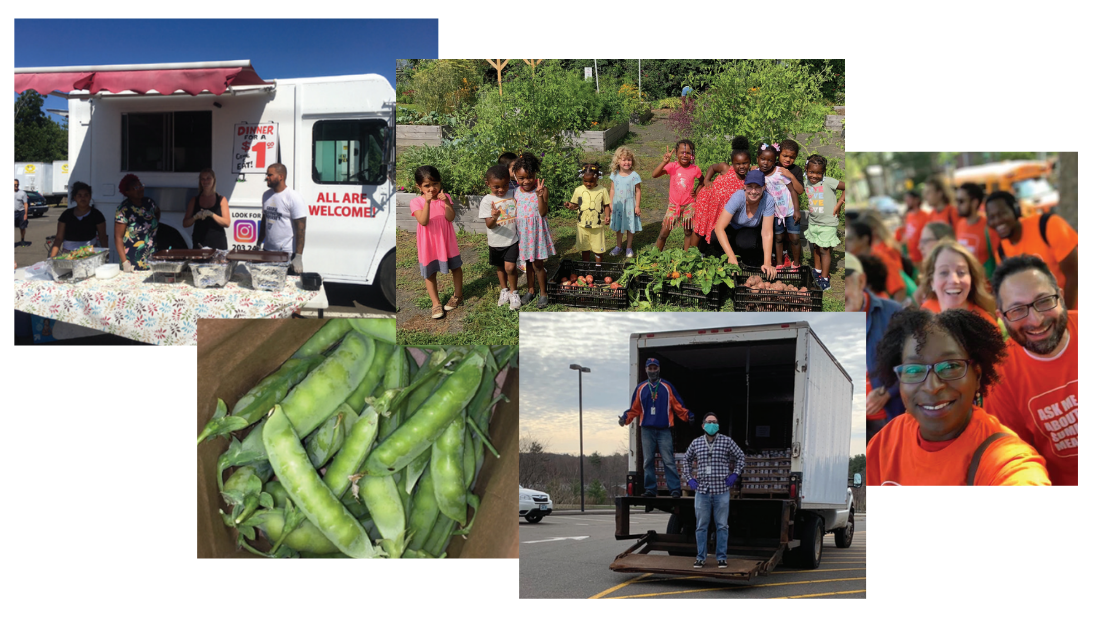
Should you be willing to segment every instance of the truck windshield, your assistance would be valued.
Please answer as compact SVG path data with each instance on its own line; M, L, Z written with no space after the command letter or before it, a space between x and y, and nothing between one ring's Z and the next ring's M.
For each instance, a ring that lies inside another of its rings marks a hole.
M313 164L312 175L314 183L325 184L376 185L385 182L387 166L385 156L386 141L389 130L386 120L378 119L360 120L334 120L318 121L313 128Z

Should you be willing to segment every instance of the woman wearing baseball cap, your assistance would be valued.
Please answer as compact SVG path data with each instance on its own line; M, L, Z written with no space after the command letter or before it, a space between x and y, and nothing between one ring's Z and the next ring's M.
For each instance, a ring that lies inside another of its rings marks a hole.
M770 256L765 257L764 252L771 251L773 239L773 220L766 220L774 216L774 207L770 196L764 194L765 178L760 170L752 170L745 176L745 189L736 191L730 198L718 219L714 229L720 245L730 263L760 267L769 279L774 279L777 270L771 264Z

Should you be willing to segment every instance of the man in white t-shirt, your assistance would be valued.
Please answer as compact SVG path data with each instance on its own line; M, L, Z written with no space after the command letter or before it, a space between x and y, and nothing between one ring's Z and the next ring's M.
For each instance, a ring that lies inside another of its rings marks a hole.
M264 193L262 201L263 217L259 229L257 250L261 248L266 251L282 251L292 254L291 264L293 274L302 274L302 252L304 248L306 223L308 209L300 194L286 186L287 170L282 163L274 163L267 168L266 181L270 190Z

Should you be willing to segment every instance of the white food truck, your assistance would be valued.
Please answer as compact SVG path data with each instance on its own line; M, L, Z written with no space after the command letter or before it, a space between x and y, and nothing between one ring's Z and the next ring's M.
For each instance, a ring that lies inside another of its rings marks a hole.
M258 76L248 60L199 63L16 69L16 89L45 89L69 100L69 183L80 181L91 184L95 204L111 221L114 210L123 199L117 184L128 173L135 173L162 211L161 223L176 228L190 245L191 229L181 226L189 199L198 193L198 171L209 166L216 172L216 192L227 198L232 220L226 236L230 249L251 249L257 242L267 166L280 161L287 169L287 186L299 192L308 206L303 271L320 273L324 281L367 285L378 284L390 304L396 303L396 244L392 169L395 90L384 76L372 74L265 81Z

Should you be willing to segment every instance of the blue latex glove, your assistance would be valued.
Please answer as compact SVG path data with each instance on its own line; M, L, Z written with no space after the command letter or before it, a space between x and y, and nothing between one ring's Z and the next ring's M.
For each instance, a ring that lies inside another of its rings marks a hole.
M726 479L726 483L727 487L731 487L738 481L739 475L735 473L729 475Z
M692 478L688 480L688 486L689 486L691 490L696 491L698 490L698 483L696 479Z

